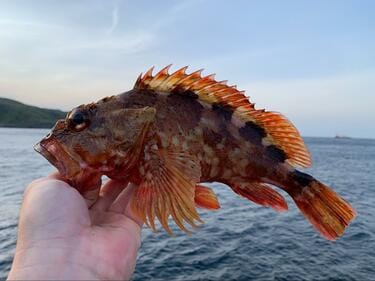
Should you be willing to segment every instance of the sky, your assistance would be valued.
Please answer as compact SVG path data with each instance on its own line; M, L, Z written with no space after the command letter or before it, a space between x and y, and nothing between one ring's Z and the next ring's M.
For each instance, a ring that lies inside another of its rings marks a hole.
M216 73L217 80L227 80L248 95L258 108L281 112L293 122L304 136L332 136L336 134L375 139L375 1L370 0L290 1L259 1L193 0L179 1L61 0L0 0L0 96L10 98L36 106L69 110L77 105L97 100L105 96L121 93L131 89L138 75L154 65L157 70L173 62L172 71L186 65L190 66L190 71L205 68L204 74Z

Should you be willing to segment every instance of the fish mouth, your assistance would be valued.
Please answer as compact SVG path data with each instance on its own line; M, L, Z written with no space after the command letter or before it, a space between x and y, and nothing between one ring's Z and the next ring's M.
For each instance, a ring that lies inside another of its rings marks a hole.
M70 155L64 150L61 144L50 136L47 136L34 146L34 150L41 154L45 158L54 166L55 166L63 177L70 179L77 175L81 169L79 163Z

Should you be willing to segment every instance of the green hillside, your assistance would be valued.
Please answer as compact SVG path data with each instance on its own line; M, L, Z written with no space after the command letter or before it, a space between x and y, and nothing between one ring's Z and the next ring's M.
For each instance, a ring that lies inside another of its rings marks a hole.
M22 103L9 99L4 98L0 98L0 127L7 127L30 128L51 128L55 124L56 120L60 119L65 117L66 113L59 110L45 109L33 106L26 105Z

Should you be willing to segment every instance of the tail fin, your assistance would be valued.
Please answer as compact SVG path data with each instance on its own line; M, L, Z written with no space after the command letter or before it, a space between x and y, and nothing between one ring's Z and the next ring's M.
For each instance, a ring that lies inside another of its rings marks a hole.
M356 211L351 207L352 206L327 186L310 176L304 173L297 171L292 172L292 177L295 187L289 190L288 191L302 213L325 238L329 240L335 240L342 235L345 229L356 215Z

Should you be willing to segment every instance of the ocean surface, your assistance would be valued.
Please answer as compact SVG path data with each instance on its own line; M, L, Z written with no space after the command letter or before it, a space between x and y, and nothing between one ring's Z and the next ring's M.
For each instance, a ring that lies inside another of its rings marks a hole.
M305 138L312 155L313 167L307 171L332 187L352 204L357 210L358 216L348 229L342 238L335 242L329 242L320 237L298 211L290 198L286 195L290 210L282 215L270 209L258 206L237 196L226 186L219 184L211 184L218 195L222 208L217 212L199 211L205 223L189 237L174 227L176 237L170 237L163 231L155 233L146 228L143 231L143 242L139 253L134 280L297 280L375 280L375 140L357 139ZM49 173L53 170L47 161L33 151L33 145L49 131L34 129L0 129L0 278L5 279L10 268L15 248L18 215L24 189L30 181Z

